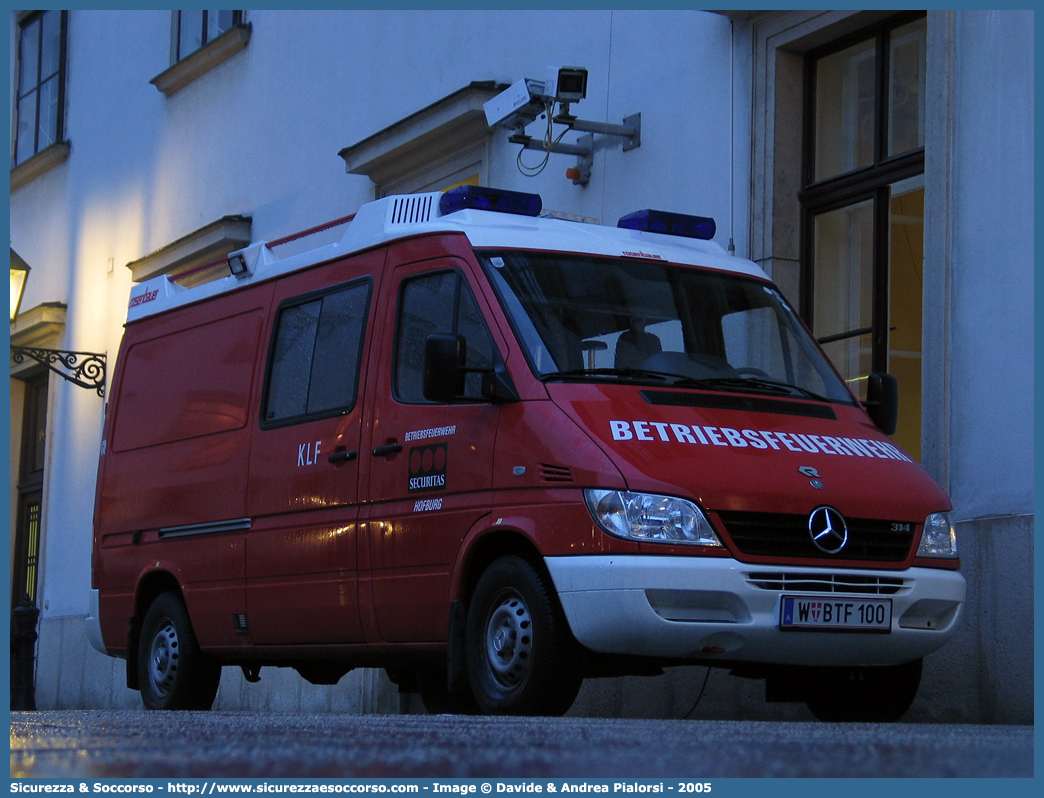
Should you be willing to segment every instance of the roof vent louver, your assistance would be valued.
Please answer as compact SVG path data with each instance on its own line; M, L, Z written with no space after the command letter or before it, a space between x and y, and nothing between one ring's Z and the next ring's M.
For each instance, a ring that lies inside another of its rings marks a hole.
M398 196L394 198L391 209L389 224L411 224L422 223L431 221L435 214L436 204L435 199L440 195L436 193Z

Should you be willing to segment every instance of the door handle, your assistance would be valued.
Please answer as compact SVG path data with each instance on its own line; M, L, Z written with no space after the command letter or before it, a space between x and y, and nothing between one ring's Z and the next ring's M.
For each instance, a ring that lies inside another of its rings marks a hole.
M330 454L327 459L331 463L345 463L355 460L358 456L358 452L353 450L351 451L340 451Z
M399 453L403 450L403 446L400 444L390 444L376 447L372 450L372 454L376 457Z

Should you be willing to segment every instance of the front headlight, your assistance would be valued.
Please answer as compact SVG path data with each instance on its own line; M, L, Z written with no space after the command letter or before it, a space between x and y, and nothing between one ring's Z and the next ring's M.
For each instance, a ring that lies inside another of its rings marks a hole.
M949 513L936 513L930 515L926 518L917 555L923 557L941 557L954 558L958 557L955 530Z
M657 542L721 547L720 542L710 523L700 509L692 502L679 498L660 495L600 489L586 489L585 498L594 519L603 530L616 537L643 542Z

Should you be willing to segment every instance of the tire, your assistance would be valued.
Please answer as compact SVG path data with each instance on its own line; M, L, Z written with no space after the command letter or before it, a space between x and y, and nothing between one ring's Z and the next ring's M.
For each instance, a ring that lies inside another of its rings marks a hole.
M553 591L532 565L517 556L507 556L493 562L480 578L471 597L466 624L466 657L469 680L478 707L487 715L562 715L572 704L583 682L576 668L577 648Z
M221 666L200 652L186 609L180 599L168 592L156 597L146 614L139 641L138 668L139 689L145 708L151 710L209 710L215 699L221 675Z
M919 659L902 665L891 666L814 669L807 674L805 684L806 704L818 720L831 722L896 722L906 713L914 701L920 682L923 660Z

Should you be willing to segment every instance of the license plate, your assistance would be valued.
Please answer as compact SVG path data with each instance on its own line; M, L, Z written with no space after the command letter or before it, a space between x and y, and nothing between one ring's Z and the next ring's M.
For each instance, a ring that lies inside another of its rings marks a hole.
M781 606L780 629L833 629L853 631L891 632L892 599L840 599L821 596L799 596L783 596Z

